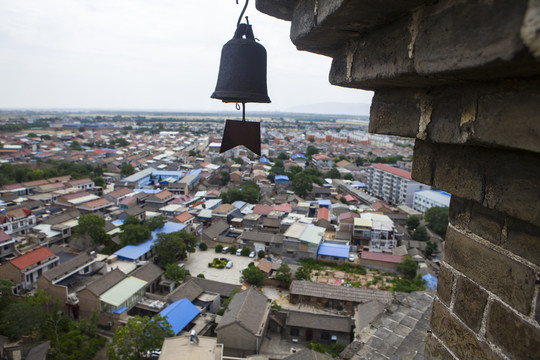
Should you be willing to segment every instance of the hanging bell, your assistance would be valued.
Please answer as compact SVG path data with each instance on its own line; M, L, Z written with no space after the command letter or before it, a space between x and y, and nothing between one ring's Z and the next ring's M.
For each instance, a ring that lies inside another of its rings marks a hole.
M216 88L211 98L219 99L226 103L230 102L243 103L271 103L267 91L266 71L267 63L267 56L265 48L255 40L251 25L243 23L237 25L237 28L233 38L222 47L220 66Z

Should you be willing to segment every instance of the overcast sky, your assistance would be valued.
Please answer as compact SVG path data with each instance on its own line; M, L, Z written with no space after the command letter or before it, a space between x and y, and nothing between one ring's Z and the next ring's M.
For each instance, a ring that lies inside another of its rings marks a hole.
M0 108L52 108L186 110L234 110L234 104L225 104L210 97L216 84L221 48L233 35L244 2L232 0L0 0ZM323 56L298 51L289 40L290 23L262 14L255 9L255 1L251 0L247 12L255 35L268 52L268 91L272 104L247 104L247 110L286 111L294 106L326 102L371 103L372 92L330 86L328 81L331 59Z

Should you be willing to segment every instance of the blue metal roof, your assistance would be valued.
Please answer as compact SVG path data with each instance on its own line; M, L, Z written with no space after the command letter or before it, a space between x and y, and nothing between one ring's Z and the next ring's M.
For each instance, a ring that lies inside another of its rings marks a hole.
M236 207L238 209L240 209L244 207L247 203L243 201L236 201L231 204Z
M175 302L174 302L161 311L160 314L161 316L165 317L171 326L174 333L176 335L184 329L201 311L186 298L184 298Z
M258 161L261 163L266 163L266 164L270 163L269 159L265 157L261 157Z
M437 285L438 279L430 274L425 274L427 275L422 276L422 280L423 278L426 282L428 290L429 289L433 289L434 291L437 287Z
M157 238L157 233L170 233L180 231L184 229L186 225L170 222L166 222L162 228L155 230L151 233L151 240L142 243L137 245L128 245L113 253L120 258L125 260L132 261L136 260L142 256L150 251L152 246L154 242Z
M331 201L326 199L320 199L322 200L318 200L319 207L320 206L329 206L327 207L331 206Z
M291 154L291 159L295 160L298 159L306 159L306 157L302 154L293 154L292 156Z
M124 306L125 307L121 307L115 310L113 310L113 313L118 314L120 314L127 310L128 310L128 308Z
M284 175L275 175L275 181L289 181L289 180L288 176Z
M350 247L349 245L336 244L324 242L319 245L318 255L330 256L334 257L347 258L349 257Z

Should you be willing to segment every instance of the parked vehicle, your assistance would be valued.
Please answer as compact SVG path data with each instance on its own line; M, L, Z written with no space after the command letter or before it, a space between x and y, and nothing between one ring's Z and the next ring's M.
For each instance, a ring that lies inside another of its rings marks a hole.
M242 250L240 247L238 250L237 248L236 254L237 256L241 256L242 252Z
M224 254L229 253L229 249L231 248L228 247L223 247L222 252Z
M256 253L254 252L256 251L252 251L249 255L250 258L254 258Z
M233 261L229 261L226 266L227 269L229 269L233 267Z
M348 261L350 262L354 262L355 260L354 255L352 254L348 257Z

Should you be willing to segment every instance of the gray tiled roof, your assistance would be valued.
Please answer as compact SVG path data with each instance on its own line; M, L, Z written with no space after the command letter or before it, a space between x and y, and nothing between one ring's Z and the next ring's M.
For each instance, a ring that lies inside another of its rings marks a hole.
M206 291L220 294L220 296L225 297L229 297L231 293L235 290L241 287L238 285L230 284L212 280L195 277L186 277L186 281L191 278L198 285L204 290Z
M129 275L145 281L149 283L153 282L163 274L163 270L153 263L152 262L148 262L131 273Z
M296 353L286 357L284 360L329 360L333 359L332 357L306 348Z
M211 239L217 238L222 233L229 228L229 226L226 222L222 221L219 221L212 223L212 225L208 228L204 230L204 235L209 237Z
M177 301L186 298L192 302L204 292L204 289L198 285L194 278L188 278L187 280L167 296L167 300L171 302Z
M360 303L372 300L377 300L388 303L392 301L392 296L390 292L378 290L362 289L358 288L324 284L305 281L294 280L291 285L290 292L291 295L306 296L314 297L324 299L332 299Z
M87 288L88 290L98 296L108 290L126 277L126 276L120 269L115 269L102 276L102 277L97 279L88 285Z
M262 330L261 325L265 322L268 315L268 311L264 311L269 308L269 299L263 294L253 287L250 288L235 295L231 301L220 322L216 329L218 331L234 323L237 323L248 331L255 335L260 335Z
M49 270L43 273L43 275L47 280L52 281L56 280L72 272L93 261L95 259L87 253L83 253L65 262L60 265Z
M242 234L240 238L243 240L248 241L260 242L267 243L265 242L274 243L283 243L283 236L279 234L275 234L271 233L256 231L247 231Z
M367 338L357 339L352 343L340 354L340 358L353 360L368 359L424 359L424 349L427 332L430 328L429 321L431 314L434 292L414 292L410 294L397 294L394 302L389 306L369 326L377 330Z
M289 311L287 316L286 325L288 326L301 327L315 329L321 329L331 331L349 333L353 323L350 317L326 314L294 311Z

